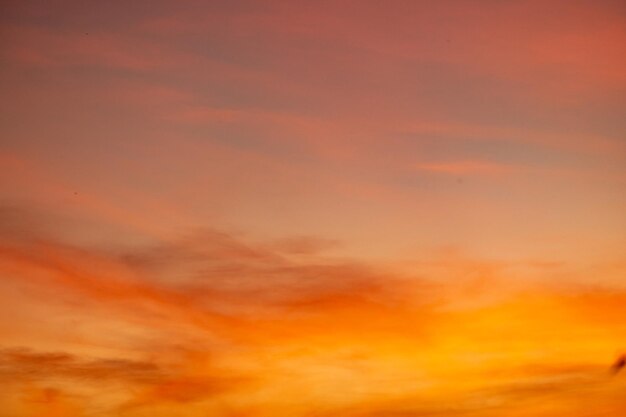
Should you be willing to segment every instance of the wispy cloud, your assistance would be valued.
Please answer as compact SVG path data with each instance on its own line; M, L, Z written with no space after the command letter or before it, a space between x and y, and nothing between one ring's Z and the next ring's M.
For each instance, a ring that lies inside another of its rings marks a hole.
M296 415L361 416L408 414L486 415L521 408L531 413L547 402L568 411L577 403L578 392L591 396L599 409L620 410L613 394L617 386L609 381L610 350L619 344L624 293L591 289L568 292L529 285L491 298L483 294L507 288L503 265L449 259L447 268L455 269L456 282L444 284L426 263L417 278L352 261L332 260L316 250L328 243L303 236L282 242L256 242L233 233L210 229L183 239L136 248L99 248L74 244L61 234L28 221L21 227L4 228L0 254L0 267L6 281L22 289L25 300L48 288L56 298L40 301L47 311L89 317L95 332L66 329L64 351L47 351L28 345L5 345L0 355L0 371L11 383L6 390L24 390L32 383L49 390L52 399L68 395L74 405L88 410L93 402L83 392L109 386L107 410L115 410L133 416L183 405L194 411L247 412L260 415L266 410L291 411ZM108 355L90 353L102 343L98 328L113 321L128 331L143 330L131 345L113 342ZM17 226L30 215L16 208L3 210L3 220ZM303 408L297 411L279 391L302 396ZM353 384L341 399L330 395L336 384ZM33 319L50 321L33 309ZM390 381L395 388L374 388ZM463 304L467 296L482 301ZM595 343L577 343L595 337ZM471 282L485 278L478 287ZM28 335L27 326L19 332Z
M423 163L417 164L415 167L417 170L450 175L494 175L503 174L516 170L510 165L502 164L484 161L456 161L454 162L445 162Z

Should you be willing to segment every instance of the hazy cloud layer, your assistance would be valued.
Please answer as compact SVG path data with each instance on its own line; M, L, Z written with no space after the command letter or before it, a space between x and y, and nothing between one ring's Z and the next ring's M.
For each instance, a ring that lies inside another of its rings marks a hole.
M110 2L11 0L0 5L0 416L18 417L370 417L447 416L568 417L624 415L624 373L610 370L626 349L626 186L626 114L626 13L620 1L342 1L156 1Z

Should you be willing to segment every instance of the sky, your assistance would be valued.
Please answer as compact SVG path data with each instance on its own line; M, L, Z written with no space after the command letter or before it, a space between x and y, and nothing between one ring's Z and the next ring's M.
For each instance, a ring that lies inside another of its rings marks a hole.
M318 1L5 1L0 7L0 417L457 417L571 417L614 416L626 413L626 372L611 372L611 367L626 350L626 5L618 0Z

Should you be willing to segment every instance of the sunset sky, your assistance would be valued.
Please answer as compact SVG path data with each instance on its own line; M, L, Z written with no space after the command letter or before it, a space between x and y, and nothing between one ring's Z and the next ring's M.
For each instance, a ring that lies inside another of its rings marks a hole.
M610 367L626 349L626 5L622 0L242 1L3 1L0 11L0 417L581 417L626 415L626 370L611 374Z

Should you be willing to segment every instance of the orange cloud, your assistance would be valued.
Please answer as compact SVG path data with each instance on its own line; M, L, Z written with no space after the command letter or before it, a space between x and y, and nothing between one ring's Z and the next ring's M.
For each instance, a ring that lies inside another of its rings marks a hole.
M160 371L154 363L142 362L120 359L83 360L67 353L39 353L24 349L4 349L0 354L1 372L4 378L16 381L25 379L38 380L45 380L63 378L67 378L79 380L86 380L92 383L110 380L121 381L133 383L148 383L160 379Z
M165 415L185 406L193 416L211 412L236 415L237 411L257 416L286 412L304 416L317 409L321 415L365 416L404 413L419 415L446 412L456 415L489 415L521 409L539 417L547 405L557 413L573 412L582 392L601 410L616 411L621 407L615 395L623 380L610 380L609 367L616 351L624 342L624 293L581 288L568 293L557 287L549 288L534 283L500 292L500 297L483 296L507 288L506 265L460 259L452 254L432 265L424 264L420 278L387 272L354 262L332 262L316 252L295 256L291 247L249 241L225 232L209 231L178 241L126 252L80 247L54 235L44 236L34 224L30 229L14 228L3 240L0 253L1 272L26 292L49 287L56 298L44 301L48 311L57 311L64 302L77 303L72 314L92 315L91 324L97 328L112 321L129 330L138 326L151 335L151 343L136 341L129 345L113 342L120 358L77 354L75 342L65 341L68 351L58 353L5 346L0 357L0 365L9 393L34 384L73 395L71 402L82 411L97 407L89 392L111 387L98 407L130 416ZM17 401L21 410L34 409L34 403ZM90 333L84 334L92 347L101 342ZM449 269L455 277L445 282L440 274ZM343 385L353 387L339 396L332 394ZM68 327L65 338L76 332ZM94 314L103 307L107 315ZM297 395L299 406L289 401Z

